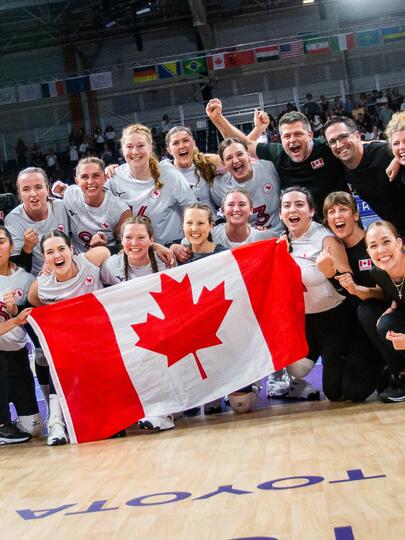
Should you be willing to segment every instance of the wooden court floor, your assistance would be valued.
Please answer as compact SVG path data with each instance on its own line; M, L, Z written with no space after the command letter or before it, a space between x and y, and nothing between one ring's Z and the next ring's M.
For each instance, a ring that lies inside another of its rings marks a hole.
M377 401L358 405L320 401L268 407L241 416L228 411L214 417L201 417L178 420L176 429L158 434L145 434L132 430L126 438L79 445L48 448L41 439L24 445L0 447L1 501L0 539L98 539L127 539L224 540L245 538L287 540L405 540L405 404L385 405Z

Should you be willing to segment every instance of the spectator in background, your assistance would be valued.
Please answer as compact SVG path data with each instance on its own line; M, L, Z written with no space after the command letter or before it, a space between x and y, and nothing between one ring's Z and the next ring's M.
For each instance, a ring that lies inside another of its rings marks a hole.
M319 106L320 110L320 115L323 122L325 122L328 116L328 114L331 110L331 106L330 101L326 99L325 95L321 95L320 98Z
M112 153L112 155L115 155L116 151L116 134L113 127L111 125L107 125L104 136L109 149Z
M381 123L383 131L386 128L393 115L393 112L387 100L383 105L382 109L379 110L378 115L379 119Z
M347 95L345 100L344 109L344 115L350 117L352 116L352 112L354 108L355 104L354 103L353 96L351 95Z
M321 109L313 98L312 94L309 93L305 95L307 100L304 104L303 106L304 114L308 117L309 121L313 119L315 115L319 115L321 111Z
M162 118L161 125L161 129L163 138L165 138L171 127L171 122L168 114L164 114Z
M75 144L71 144L68 149L70 165L70 176L69 181L70 183L74 182L70 179L75 177L75 170L79 160L79 156L77 147Z
M399 93L398 88L394 87L392 90L391 99L391 109L395 112L399 111L403 100L403 96Z
M380 140L384 140L385 137L383 133L377 124L374 124L371 131L367 131L364 135L364 140L367 141Z
M24 142L20 137L17 141L17 144L15 149L16 153L17 161L17 165L20 169L26 167L27 163L27 148Z
M46 167L46 171L48 178L53 182L56 178L56 173L58 169L58 161L57 156L54 151L53 148L49 148L48 152L45 157Z
M86 156L87 151L88 147L87 143L85 138L80 145L79 148L79 155L80 159L81 159Z
M114 162L113 153L109 147L107 142L106 144L105 142L103 151L101 155L101 158L106 166L107 166Z
M97 127L94 132L95 151L98 157L99 155L99 158L104 150L105 139L102 131L101 128Z
M44 164L44 158L39 145L38 143L34 143L32 146L31 152L30 161L31 166L36 167L42 168Z

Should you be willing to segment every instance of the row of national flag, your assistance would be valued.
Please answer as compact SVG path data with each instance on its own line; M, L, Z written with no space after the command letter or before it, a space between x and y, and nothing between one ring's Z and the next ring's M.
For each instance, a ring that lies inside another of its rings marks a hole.
M28 84L15 87L3 88L0 89L0 105L5 104L9 104L17 102L26 102L39 100L43 98L51 98L66 95L71 95L92 90L99 90L112 87L113 85L111 72L104 72L100 73L94 73L89 75L56 80L39 83Z
M277 44L237 51L233 50L228 50L200 57L147 66L133 68L133 79L135 83L140 83L177 77L184 75L207 75L208 70L219 70L263 62L297 57L307 54L311 55L378 45L382 43L389 43L405 39L405 24L390 27L321 37L315 37L300 39L287 43Z

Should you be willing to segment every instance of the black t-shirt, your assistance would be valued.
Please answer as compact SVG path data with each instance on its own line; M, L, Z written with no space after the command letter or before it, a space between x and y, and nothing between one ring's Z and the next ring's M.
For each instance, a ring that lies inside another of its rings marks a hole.
M398 289L393 282L386 271L376 267L373 267L371 271L371 277L375 280L376 284L380 286L388 297L391 300L396 301L398 309L405 312L405 283L403 284L402 291L402 299L400 299Z
M357 168L351 170L346 168L347 178L352 187L361 198L370 205L373 210L383 219L389 221L395 225L402 236L405 232L405 184L403 181L403 175L400 173L394 181L390 182L385 171L393 158L392 154L387 143L380 141L375 141L363 145L364 151L362 159Z
M178 263L179 265L186 264L196 261L211 255L222 252L227 250L225 247L220 244L216 244L213 251L211 252L193 253L190 259L189 259L183 263Z
M352 270L353 281L358 285L366 287L375 287L376 283L371 274L372 264L366 249L366 245L364 239L362 239L354 246L346 249L347 254L350 267ZM350 294L345 288L340 286L339 282L334 278L329 279L329 280L337 291L348 298L352 306L355 308L363 301L358 296Z
M313 197L315 206L319 215L322 215L322 208L324 200L328 194L334 191L350 191L345 180L346 175L342 163L334 157L330 149L326 144L314 139L313 149L309 157L305 160L301 162L294 162L286 153L280 143L258 143L256 150L257 156L261 159L272 161L279 175L282 189L295 186L304 187L309 190Z
M376 283L370 272L372 268L372 263L366 249L366 245L364 239L363 239L354 246L346 249L347 254L350 266L352 270L353 279L356 284L366 287L375 287Z

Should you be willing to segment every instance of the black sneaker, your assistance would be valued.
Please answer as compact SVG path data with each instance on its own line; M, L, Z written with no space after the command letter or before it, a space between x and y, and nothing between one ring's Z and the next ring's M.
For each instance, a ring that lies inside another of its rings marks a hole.
M399 378L397 379L393 379L389 387L388 387L380 394L380 398L382 402L387 403L394 403L405 402L405 378Z
M10 423L6 424L0 426L0 445L12 444L28 442L31 438L31 434L22 431L14 424Z

